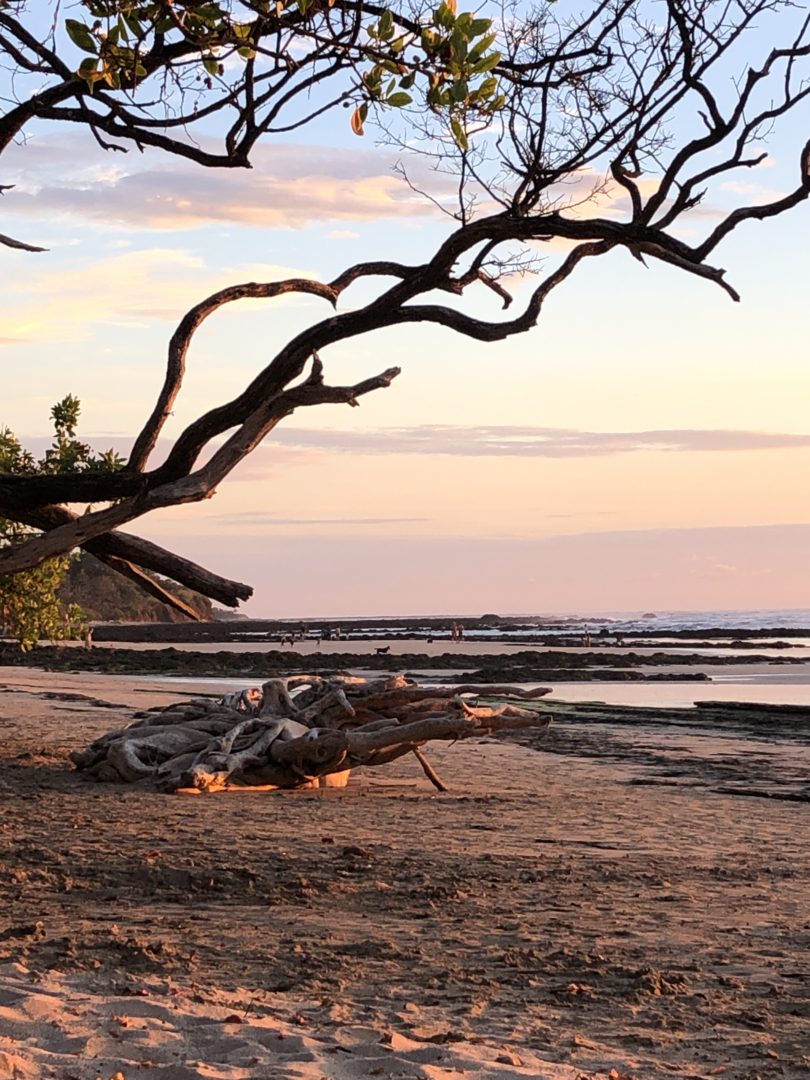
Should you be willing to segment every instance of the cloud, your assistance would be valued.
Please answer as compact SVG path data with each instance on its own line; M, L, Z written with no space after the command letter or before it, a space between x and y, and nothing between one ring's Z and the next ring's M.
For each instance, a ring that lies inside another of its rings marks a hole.
M552 186L548 191L556 209L575 219L585 219L596 216L628 220L632 215L632 203L628 192L611 177L589 166L578 171L563 183ZM711 200L703 199L695 206L679 215L679 234L686 235L685 221L704 219L712 221L725 217L731 208L729 195L741 197L734 200L734 204L758 205L777 200L786 193L766 187L757 182L733 179L716 185L711 190ZM634 183L644 202L658 191L662 177L653 175L636 178ZM662 202L662 211L668 210L673 203L670 197ZM571 245L571 241L556 241L553 246ZM769 160L762 165L773 164Z
M591 518L605 516L615 516L616 511L610 510L581 510L581 511L561 513L556 513L541 515L546 519L576 519L584 517Z
M311 429L280 427L273 432L272 441L280 445L351 453L435 454L472 457L483 456L567 458L603 456L642 451L677 452L720 452L810 448L810 435L739 430L671 429L628 432L596 432L571 429L519 426L468 427L436 425L422 425L413 427L348 431L329 428Z
M691 576L708 581L737 577L742 573L738 566L708 560L703 564L690 571Z
M20 178L13 202L14 213L49 214L158 230L183 230L221 222L248 226L298 228L314 223L369 220L396 215L416 216L435 212L425 200L416 195L392 169L393 162L386 155L369 150L284 144L256 149L253 170L202 169L192 163L177 160L165 164L148 154L123 166L72 166L55 146L50 157L42 149L27 163L24 154L15 158ZM431 185L432 194L452 194L452 183L439 175Z
M385 455L441 455L462 458L489 457L543 459L584 459L635 453L727 453L810 448L810 435L801 434L689 429L631 432L595 432L566 429L513 426L463 427L424 425L415 427L350 431L329 428L307 429L281 425L235 469L230 478L230 484L258 484L288 473L291 468L317 468L325 455L340 453L378 457ZM286 517L262 510L231 513L214 518L220 526L246 527L305 526L368 526L422 523L431 519L420 517ZM126 458L135 433L128 436L87 433L80 429L82 437L99 452L112 448ZM589 520L616 515L615 509L584 509L539 515L545 520ZM51 438L18 433L24 445L41 458ZM150 468L159 465L173 446L173 439L162 437L150 462Z
M229 525L242 530L246 526L250 528L260 526L321 526L325 525L336 526L367 526L420 523L430 519L422 517L359 517L337 518L304 518L282 517L271 512L245 512L228 515L219 515L210 519L220 525Z
M772 202L784 197L786 192L773 189L756 182L749 182L734 180L720 184L721 190L730 192L734 194L744 196L747 203L755 205Z
M93 144L85 143L77 154L75 142L51 134L8 149L4 174L16 187L8 205L16 212L41 218L45 214L158 230L185 230L218 223L272 228L432 215L437 209L394 172L398 160L384 151L355 146L351 148L288 143L257 146L253 153L254 169L205 169L181 159L168 160L155 150L111 158ZM547 190L551 206L576 219L592 216L627 217L632 209L627 192L604 172L586 166ZM458 194L453 175L435 170L417 155L407 165L413 187L427 189L435 200L453 202ZM731 179L717 186L717 192L741 196L756 204L779 195L754 182ZM649 175L634 181L645 199L659 187L660 177ZM691 217L717 218L727 211L703 203L689 212ZM329 239L354 239L357 234L351 229L337 226L326 234ZM565 249L571 241L555 240L544 248ZM490 208L484 192L481 207Z
M235 281L278 280L291 276L306 277L307 272L271 264L249 263L214 269L199 257L182 250L156 247L143 250L118 253L89 262L79 262L66 268L65 262L20 266L18 271L5 282L0 312L0 340L67 341L87 340L99 325L105 324L127 329L144 327L154 320L178 321L186 310L205 296ZM298 297L279 297L274 303L298 303Z

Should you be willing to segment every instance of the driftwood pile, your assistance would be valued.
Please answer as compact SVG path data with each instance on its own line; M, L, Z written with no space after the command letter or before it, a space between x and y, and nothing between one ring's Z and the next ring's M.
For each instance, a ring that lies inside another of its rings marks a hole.
M405 754L414 753L434 786L446 790L419 747L431 740L454 740L506 729L548 726L549 717L524 706L551 691L543 688L532 690L493 686L421 687L400 675L371 680L349 676L298 676L271 679L259 689L247 689L218 700L199 699L141 712L130 726L110 732L70 757L78 769L101 781L146 783L165 791L213 791L241 787L274 789L346 785L352 767L383 765ZM497 705L477 702L480 695L499 698Z

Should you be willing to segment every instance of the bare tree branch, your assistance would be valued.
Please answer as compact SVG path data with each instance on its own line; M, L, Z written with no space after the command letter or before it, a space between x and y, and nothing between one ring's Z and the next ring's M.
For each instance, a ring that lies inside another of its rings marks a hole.
M254 591L251 586L222 577L187 559L139 537L115 530L80 545L83 549L103 560L110 559L131 563L141 569L150 570L230 607L236 607L240 601L248 600ZM75 520L77 516L63 506L48 506L24 511L14 511L14 519L32 527L46 531Z
M17 240L0 232L0 245L12 248L36 253L46 251L46 248L35 246L25 242Z
M165 588L157 581L134 564L114 557L101 555L96 557L111 569L133 582L142 590L162 603L188 618L194 621L203 621L204 617L199 611Z

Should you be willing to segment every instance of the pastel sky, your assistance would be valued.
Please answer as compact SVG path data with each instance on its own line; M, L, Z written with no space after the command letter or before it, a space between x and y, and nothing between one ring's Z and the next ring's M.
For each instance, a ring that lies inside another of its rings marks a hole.
M333 348L323 356L329 381L346 383L399 364L404 371L390 389L365 397L360 409L327 406L291 417L206 503L155 513L130 529L256 587L244 611L253 616L532 613L810 606L808 473L810 464L807 255L810 209L805 205L776 221L748 224L723 244L718 257L743 300L736 305L714 286L656 264L647 269L620 251L585 266L552 297L536 330L501 344L483 345L425 327L400 328ZM49 248L39 256L0 248L0 343L5 361L0 420L36 448L47 434L49 406L70 391L82 400L81 433L100 447L125 447L143 423L162 379L167 339L187 307L223 285L299 274L326 279L361 258L424 259L451 226L397 179L391 154L350 133L343 116L308 131L305 140L260 148L252 172L213 172L150 153L104 154L80 130L37 128L3 159L2 182L18 185L3 197L0 229ZM186 386L166 435L169 440L197 413L240 390L293 331L325 313L322 301L295 299L272 303L247 301L220 312L198 333ZM767 165L738 178L749 190L726 188L688 227L700 234L718 208L742 197L761 201L792 187L810 116L807 109L775 136ZM471 296L469 311L498 317L493 296Z

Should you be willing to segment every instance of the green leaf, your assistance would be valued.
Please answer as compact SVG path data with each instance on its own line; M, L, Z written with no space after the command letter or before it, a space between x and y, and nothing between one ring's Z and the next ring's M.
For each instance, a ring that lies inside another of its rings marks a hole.
M407 93L399 91L389 95L386 100L388 105L397 108L404 107L412 103L412 97Z
M451 29L455 21L455 16L449 3L444 0L436 9L434 13L434 20L437 25L445 29Z
M466 133L462 125L455 116L451 120L451 129L456 143L460 149L466 152L469 148L469 145Z
M66 32L75 45L86 52L97 54L99 49L99 43L85 24L73 19L66 19L65 24Z
M470 51L469 56L470 60L474 63L481 59L481 57L485 55L487 51L495 42L497 35L493 33L488 35L476 44L474 48Z
M496 76L488 76L481 84L478 90L480 97L485 98L491 97L494 94L498 87L499 81Z
M472 37L477 37L481 34L486 33L490 28L492 24L491 20L482 18L473 20L470 25L470 32Z
M379 37L386 40L392 36L394 29L394 23L392 14L389 9L385 9L382 14L379 21Z
M460 32L456 27L452 33L450 39L450 46L455 58L462 62L466 58L468 50L467 47L467 40L464 34Z
M471 70L471 74L480 74L491 70L497 66L501 60L501 53L495 52L484 58L474 65Z

